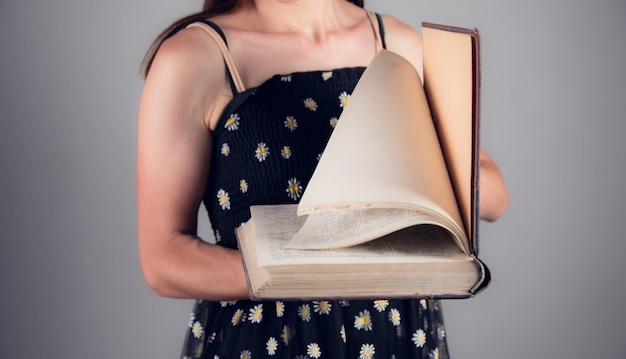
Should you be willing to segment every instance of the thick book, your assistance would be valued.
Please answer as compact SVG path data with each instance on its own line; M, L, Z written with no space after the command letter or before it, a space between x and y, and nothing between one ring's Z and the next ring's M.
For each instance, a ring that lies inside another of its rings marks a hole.
M423 82L411 62L387 49L377 54L358 82L333 132L299 204L251 207L251 219L236 230L252 299L340 299L363 298L463 298L472 296L488 284L489 270L478 257L479 89L479 30L422 23L424 73Z

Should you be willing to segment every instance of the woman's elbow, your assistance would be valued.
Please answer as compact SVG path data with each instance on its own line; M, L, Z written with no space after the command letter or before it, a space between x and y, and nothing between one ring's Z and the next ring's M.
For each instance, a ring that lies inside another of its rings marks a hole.
M167 251L161 251L146 245L142 245L141 238L139 241L139 260L141 271L144 281L150 290L154 292L156 295L164 297L176 297L171 284L172 281L168 279L171 275L168 271L167 258L162 253Z
M509 192L501 172L496 164L485 151L481 150L480 157L480 218L492 222L500 219L506 210L509 204Z
M498 182L500 183L490 183L490 187L480 191L480 198L481 196L480 205L480 218L487 221L492 222L499 220L503 215L508 207L510 199L508 190L503 181Z
M154 264L150 259L145 258L141 258L140 261L141 266L141 270L143 277L144 281L150 290L154 293L159 296L166 297L171 297L171 295L167 289L167 285L163 273L159 270L159 266Z

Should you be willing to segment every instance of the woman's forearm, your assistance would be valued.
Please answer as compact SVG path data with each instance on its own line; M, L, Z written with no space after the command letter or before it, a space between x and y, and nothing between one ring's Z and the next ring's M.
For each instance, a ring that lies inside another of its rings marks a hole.
M144 253L140 252L143 273L148 286L157 294L165 297L216 300L232 300L248 298L248 288L239 251L204 242L196 237L185 235L179 235L166 243L150 248L145 248Z

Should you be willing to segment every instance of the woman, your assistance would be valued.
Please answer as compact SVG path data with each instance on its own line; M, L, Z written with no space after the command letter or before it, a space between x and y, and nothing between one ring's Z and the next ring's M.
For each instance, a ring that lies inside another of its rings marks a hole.
M183 357L222 358L256 358L270 356L281 358L383 358L448 357L444 329L437 301L364 301L250 302L241 259L236 247L234 229L249 218L249 205L298 202L343 106L367 64L382 47L405 56L421 74L421 39L413 29L389 16L377 17L362 8L362 2L341 0L234 0L230 1L205 1L204 11L177 22L159 37L146 58L146 78L139 111L137 187L139 255L146 282L159 296L199 299L191 317ZM483 151L481 155L481 218L496 220L505 209L509 197L497 167ZM207 209L218 243L209 245L196 235L197 212L202 201ZM188 24L209 20L209 26Z

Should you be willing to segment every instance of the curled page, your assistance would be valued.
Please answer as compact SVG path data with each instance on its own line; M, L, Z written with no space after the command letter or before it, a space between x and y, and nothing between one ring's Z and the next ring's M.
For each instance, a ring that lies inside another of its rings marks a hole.
M460 227L451 230L464 236L462 222L446 165L420 77L413 65L401 56L383 49L374 59L362 76L336 126L317 167L304 193L298 208L298 215L346 209L367 208L401 208L421 211L451 227Z

